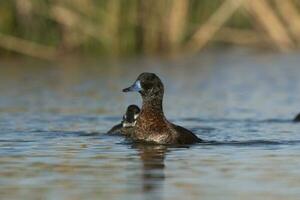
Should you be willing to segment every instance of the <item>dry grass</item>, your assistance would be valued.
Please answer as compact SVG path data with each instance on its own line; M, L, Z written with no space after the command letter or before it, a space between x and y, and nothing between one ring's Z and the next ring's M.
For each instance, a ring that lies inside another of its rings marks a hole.
M51 0L47 1L29 0L15 0L0 2L0 16L3 20L0 24L0 52L14 52L43 59L55 59L64 54L74 52L102 55L121 56L140 53L147 54L175 54L196 53L206 47L208 43L214 44L225 43L233 45L257 47L265 46L277 51L286 52L300 48L300 23L299 0L164 0L130 0L126 1L116 0L103 0L99 1L93 0Z

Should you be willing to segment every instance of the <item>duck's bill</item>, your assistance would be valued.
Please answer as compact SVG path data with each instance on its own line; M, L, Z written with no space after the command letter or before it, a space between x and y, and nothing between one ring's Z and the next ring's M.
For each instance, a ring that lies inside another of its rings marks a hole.
M124 92L138 92L142 90L142 88L140 82L141 81L136 81L133 85L129 87L122 90Z

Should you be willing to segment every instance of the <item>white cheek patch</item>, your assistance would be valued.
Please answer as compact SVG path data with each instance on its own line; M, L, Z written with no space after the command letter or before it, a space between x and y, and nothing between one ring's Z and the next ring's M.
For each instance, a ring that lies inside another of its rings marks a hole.
M134 117L135 120L138 118L139 114L135 114Z

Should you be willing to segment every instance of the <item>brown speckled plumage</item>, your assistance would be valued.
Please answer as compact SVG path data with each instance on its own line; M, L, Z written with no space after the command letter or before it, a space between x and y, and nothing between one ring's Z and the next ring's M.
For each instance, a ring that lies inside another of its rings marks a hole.
M160 79L155 74L151 73L142 73L138 78L134 85L130 87L123 90L124 92L131 91L137 91L137 84L139 88L138 92L142 95L143 103L140 114L137 120L134 130L131 135L131 138L136 141L147 142L151 143L164 144L191 144L202 141L198 137L188 130L182 127L173 124L168 121L165 117L163 111L162 104L164 91L164 87Z

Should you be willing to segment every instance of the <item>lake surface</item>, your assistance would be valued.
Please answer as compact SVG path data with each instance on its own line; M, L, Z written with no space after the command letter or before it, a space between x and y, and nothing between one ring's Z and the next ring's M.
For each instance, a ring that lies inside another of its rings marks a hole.
M191 58L173 60L149 58L133 59L112 62L99 60L85 61L71 60L59 63L47 63L25 60L12 61L4 60L0 62L0 199L45 199L49 200L66 199L200 199L300 199L300 124L290 121L300 110L300 54L268 54L243 50L226 51L206 52ZM140 105L142 101L137 93L124 94L120 91L131 84L142 71L155 72L161 77L165 85L164 111L168 119L193 131L201 138L212 142L184 147L168 147L164 146L135 144L118 136L109 136L104 133L119 122L128 105L134 103Z

